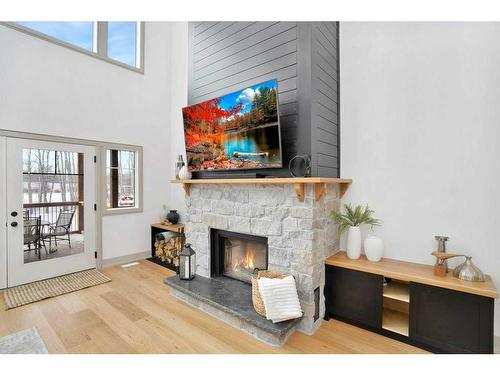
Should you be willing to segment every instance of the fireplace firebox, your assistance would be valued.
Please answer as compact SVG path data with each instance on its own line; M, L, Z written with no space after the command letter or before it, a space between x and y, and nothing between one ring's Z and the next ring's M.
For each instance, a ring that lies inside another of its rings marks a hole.
M239 280L247 283L251 283L251 276L256 267L260 270L267 270L268 264L268 249L267 238L258 236L215 229L211 229L211 276L224 276Z

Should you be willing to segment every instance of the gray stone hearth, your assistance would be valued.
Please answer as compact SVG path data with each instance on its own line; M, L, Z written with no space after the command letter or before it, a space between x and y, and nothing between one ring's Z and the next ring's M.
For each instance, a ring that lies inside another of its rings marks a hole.
M254 336L259 340L274 346L281 346L295 330L301 319L296 319L278 323L273 323L261 316L253 309L251 288L244 282L225 277L206 278L199 275L190 281L180 280L176 275L165 279L165 283L171 287L174 296L235 327Z
M299 296L304 315L298 327L300 331L311 334L320 326L325 309L323 291L325 277L324 272L324 260L338 249L337 228L330 216L330 211L339 207L339 186L334 184L327 185L326 192L319 201L315 201L313 185L306 185L304 202L299 202L292 184L193 184L189 196L186 196L187 213L185 221L187 242L191 243L197 254L197 274L210 278L210 228L233 231L267 237L269 249L268 268L272 270L290 272L296 279ZM314 320L315 307L314 298L314 289L320 287L320 304L319 319Z

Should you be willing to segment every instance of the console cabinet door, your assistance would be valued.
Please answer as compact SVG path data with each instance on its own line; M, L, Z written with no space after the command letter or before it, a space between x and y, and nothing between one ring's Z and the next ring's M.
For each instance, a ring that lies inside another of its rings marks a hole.
M410 339L435 349L439 352L454 353L493 353L493 299L475 295L432 286L415 283L410 283L410 328L409 333Z
M326 266L326 278L325 293L327 313L334 318L340 319L374 328L380 329L382 325L382 308L383 276L332 266Z

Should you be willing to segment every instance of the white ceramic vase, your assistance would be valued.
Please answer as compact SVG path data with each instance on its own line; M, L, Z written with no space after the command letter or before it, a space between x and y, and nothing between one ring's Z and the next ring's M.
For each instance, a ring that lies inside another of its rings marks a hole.
M188 180L192 178L192 173L191 173L186 165L184 165L179 172L179 178L182 180Z
M166 219L167 213L168 215L168 210L166 205L162 205L162 209L160 215L160 223L163 223Z
M383 253L383 242L381 238L374 236L368 236L364 241L364 248L365 254L368 260L375 262L379 262L382 257Z
M347 256L351 259L357 259L360 257L361 253L361 238L360 227L351 226L348 231L347 244Z

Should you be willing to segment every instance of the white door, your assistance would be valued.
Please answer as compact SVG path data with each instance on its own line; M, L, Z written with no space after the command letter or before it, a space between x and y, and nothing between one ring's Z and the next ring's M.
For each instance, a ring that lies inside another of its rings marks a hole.
M7 285L10 287L96 267L95 251L96 247L96 217L94 207L96 201L95 170L94 156L96 151L94 147L88 146L12 138L6 138L6 169L7 275Z
M6 167L7 163L6 156L6 138L1 136L0 137L0 289L3 289L7 287L7 243L6 236L7 238L6 215Z

